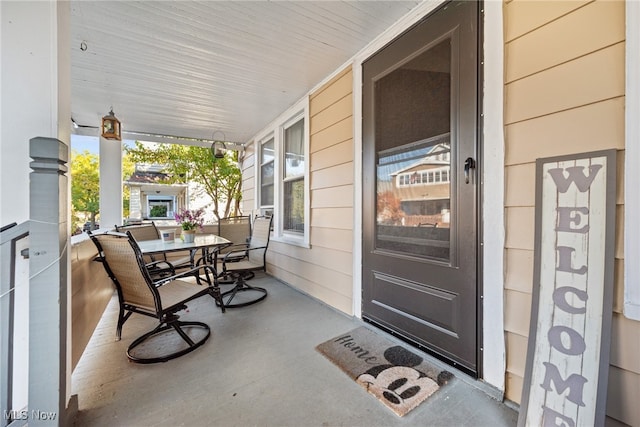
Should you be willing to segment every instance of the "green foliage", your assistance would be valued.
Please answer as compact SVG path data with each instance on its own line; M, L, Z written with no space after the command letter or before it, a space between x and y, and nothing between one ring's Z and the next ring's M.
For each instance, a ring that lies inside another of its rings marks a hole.
M239 207L241 196L241 172L237 166L238 154L234 151L227 151L223 159L215 159L209 148L174 144L159 144L157 149L151 149L136 141L135 146L126 148L127 153L133 162L140 163L165 164L170 175L165 183L169 184L190 181L200 184L211 199L214 213L217 218L240 214ZM223 211L219 210L224 207Z
M135 169L135 163L131 159L129 155L125 152L122 159L122 170L123 182L129 179L133 173ZM128 186L123 186L123 217L128 219L130 212L130 190Z
M151 208L149 217L160 218L165 218L167 215L167 208L166 206L162 206L156 205Z
M72 210L72 217L76 221L81 221L77 213L83 213L88 216L90 221L95 224L96 216L99 212L99 161L98 156L87 151L83 151L80 155L73 150L71 158L71 188Z
M96 218L100 212L99 199L100 186L99 173L99 156L86 150L81 153L72 150L71 161L71 190L72 216L73 228L82 227L83 222L87 220L95 224ZM123 179L128 178L133 173L135 165L128 155L123 155L122 164ZM129 211L129 190L126 186L123 190L123 216L128 217Z

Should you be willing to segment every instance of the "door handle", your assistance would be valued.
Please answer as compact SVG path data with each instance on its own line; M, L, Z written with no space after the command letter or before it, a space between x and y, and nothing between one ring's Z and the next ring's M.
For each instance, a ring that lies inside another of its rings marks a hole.
M464 165L464 169L465 183L469 184L470 169L475 169L476 165L475 161L472 157L468 157L465 161Z

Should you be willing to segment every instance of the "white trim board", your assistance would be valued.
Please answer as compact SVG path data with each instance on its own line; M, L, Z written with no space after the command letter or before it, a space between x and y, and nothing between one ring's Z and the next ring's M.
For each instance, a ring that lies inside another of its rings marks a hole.
M640 3L636 1L626 1L626 62L625 119L625 173L624 177L625 187L624 199L625 203L624 236L624 258L631 261L624 263L624 314L628 319L640 320L640 265L637 261L640 257L640 224L637 220L640 213L640 194L635 186L629 184L638 182L640 178L640 171L635 163L640 156L640 123L638 119L640 112L640 84L637 77L640 72Z

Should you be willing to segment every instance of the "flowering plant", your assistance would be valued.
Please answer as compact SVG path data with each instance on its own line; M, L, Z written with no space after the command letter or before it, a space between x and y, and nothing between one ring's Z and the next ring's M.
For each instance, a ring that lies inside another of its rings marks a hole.
M197 210L183 210L175 214L174 216L176 220L183 230L194 230L197 228L202 228L204 224L204 209L201 208Z

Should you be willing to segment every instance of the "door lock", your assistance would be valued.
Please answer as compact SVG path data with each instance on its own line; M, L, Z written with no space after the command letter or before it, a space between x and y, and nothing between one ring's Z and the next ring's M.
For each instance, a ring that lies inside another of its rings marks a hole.
M472 157L468 157L465 161L464 165L464 169L465 183L469 184L470 169L475 169L476 165L475 161Z

